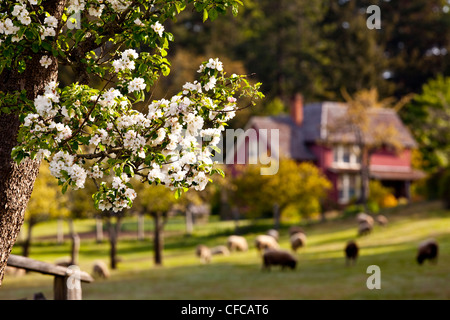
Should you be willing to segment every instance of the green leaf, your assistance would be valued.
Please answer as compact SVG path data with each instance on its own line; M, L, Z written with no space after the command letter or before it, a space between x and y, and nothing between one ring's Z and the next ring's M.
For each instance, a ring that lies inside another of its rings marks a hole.
M182 193L182 189L178 188L180 189L176 189L175 195L175 199L179 199L180 198Z
M44 50L48 51L52 51L52 46L47 42L42 42L41 45Z
M63 184L62 189L62 194L65 194L67 190L69 185L68 181L67 181Z
M203 11L203 22L205 22L208 18L208 12L205 8Z
M217 19L218 15L218 13L216 9L211 9L209 12L209 16L211 21L215 21L213 20Z
M131 176L132 178L134 175L134 171L132 167L130 166L125 166L124 168L124 172Z

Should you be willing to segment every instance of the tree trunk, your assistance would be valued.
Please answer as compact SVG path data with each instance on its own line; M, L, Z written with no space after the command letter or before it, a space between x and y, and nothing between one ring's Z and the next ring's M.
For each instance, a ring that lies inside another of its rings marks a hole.
M118 263L117 254L117 242L118 240L120 227L121 219L118 215L116 218L116 223L114 224L112 220L114 218L110 217L109 216L108 223L109 230L110 252L110 266L113 270L117 269L117 261Z
M71 253L71 265L78 265L78 260L80 245L80 237L76 234L74 234L70 237L72 238Z
M229 203L229 199L228 192L226 188L221 188L220 193L220 213L219 213L221 221L222 220L229 220L232 218L231 215L231 207Z
M239 234L239 208L237 207L233 207L232 209L233 219L235 223L235 234Z
M193 217L192 212L189 207L188 207L185 212L185 216L186 234L189 236L191 236L193 232Z
M57 242L58 244L62 244L64 241L64 233L63 224L63 220L62 218L58 218L57 225Z
M0 113L0 135L1 139L0 150L0 287L2 282L7 260L24 220L24 212L32 192L34 183L39 170L39 162L26 160L17 165L11 158L11 150L17 143L17 136L20 124L19 116L15 113L7 114ZM33 100L38 94L42 93L45 86L48 82L57 80L58 70L56 59L52 57L52 65L45 69L39 62L43 54L35 54L30 51L24 53L30 56L32 60L27 60L27 69L21 74L15 69L10 70L6 69L0 75L0 91L7 93L26 89L28 99ZM59 19L63 12L65 1L61 0L46 0L42 4L47 12Z
M371 150L367 150L367 152L363 152L361 164L361 190L360 201L359 201L364 207L365 212L368 212L368 203L367 205L369 193L370 170L370 160L372 155L372 151Z
M101 216L97 216L96 219L96 242L99 243L103 242L103 221Z
M144 214L142 213L138 213L137 219L138 225L138 232L137 237L139 241L145 240L144 239L144 235L145 237L144 230Z
M154 261L155 265L162 265L162 249L163 245L162 234L161 221L160 223L161 217L159 213L155 213L153 216L154 220Z
M361 194L360 203L363 205L366 212L368 211L367 200L368 202L369 184L369 175L370 175L368 166L364 165L363 164L361 171Z
M32 238L32 229L35 224L35 222L34 221L30 219L28 222L28 226L27 235L26 239L23 244L23 251L22 255L25 257L29 257L30 249Z
M279 230L280 226L280 207L276 202L273 206L274 222L274 228L275 230Z

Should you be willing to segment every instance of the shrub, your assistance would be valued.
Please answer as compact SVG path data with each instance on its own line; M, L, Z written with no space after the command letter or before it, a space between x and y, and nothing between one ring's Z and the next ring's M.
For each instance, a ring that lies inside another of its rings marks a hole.
M352 216L356 216L358 213L366 211L365 210L364 205L358 204L353 204L355 205L350 205L345 208L343 212L344 216L345 217Z
M380 209L380 207L378 203L374 201L368 201L367 206L368 210L372 213L378 213Z
M398 205L398 201L393 194L393 190L382 185L381 182L375 180L370 182L369 187L369 197L368 202L376 203L379 208L385 208L394 207Z
M394 195L390 194L389 194L383 199L382 203L382 207L385 208L389 208L396 207L398 205L398 201Z

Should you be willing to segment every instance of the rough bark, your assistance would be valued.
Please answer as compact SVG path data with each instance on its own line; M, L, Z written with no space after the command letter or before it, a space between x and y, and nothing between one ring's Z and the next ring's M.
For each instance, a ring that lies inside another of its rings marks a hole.
M279 205L276 202L273 206L274 224L274 228L275 230L279 230L280 226L280 219L281 221L280 210L281 210Z
M164 215L159 212L157 212L152 214L154 221L154 236L153 240L154 248L154 261L155 265L160 266L162 265L163 261L163 256L162 254L164 245L163 234L164 227L167 222L168 216L167 218L167 214Z
M118 216L116 218L116 223L114 224L112 220L114 218L110 217L109 217L108 221L109 233L108 231L109 236L110 246L110 268L114 270L117 269L117 264L118 260L117 255L117 243L119 235L120 228L121 218L122 217ZM112 215L110 212L110 216Z
M154 218L154 261L155 265L162 265L162 246L161 231L160 214L157 213L153 215Z
M9 114L0 113L0 135L1 139L0 150L0 287L2 282L6 263L24 220L24 212L32 192L35 179L39 170L39 162L26 160L18 165L11 159L11 150L17 143L17 135L20 123L18 114L13 113ZM50 81L56 81L58 75L56 59L52 58L54 62L47 70L39 64L42 54L34 54L30 52L31 61L27 61L27 68L23 73L19 73L15 70L4 70L0 76L0 91L7 92L13 92L19 90L26 90L29 99L33 99L42 92L45 85ZM59 19L62 14L65 4L65 0L47 0L42 3L48 12Z

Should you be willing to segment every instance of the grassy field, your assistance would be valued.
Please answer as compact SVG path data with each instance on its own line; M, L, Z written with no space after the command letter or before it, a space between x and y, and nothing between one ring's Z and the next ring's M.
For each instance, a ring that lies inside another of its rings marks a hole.
M209 246L225 244L226 237L234 232L234 222L222 222L215 220L205 225L196 226L194 236L185 237L183 219L173 219L166 228L164 256L164 267L153 266L152 246L150 237L151 223L148 218L146 227L147 237L143 242L135 238L136 222L131 218L123 222L124 235L118 245L118 253L122 260L110 278L83 285L83 299L92 299L280 299L284 300L295 299L450 299L450 212L440 209L438 205L433 203L395 210L387 213L390 223L387 228L376 226L372 234L356 239L361 248L359 261L355 267L346 267L343 252L346 241L356 237L356 223L354 218L336 219L323 223L309 223L304 226L308 239L307 247L297 253L299 261L296 271L282 271L276 267L270 272L261 272L261 259L253 245L254 237L271 227L271 220L262 220L253 225L250 221L240 221L241 230L250 243L250 251L243 253L235 253L227 257L215 256L210 264L202 265L195 255L195 248L200 242ZM47 298L52 298L52 277L30 273L23 277L5 276L3 285L0 289L0 299L32 298L34 292L43 292ZM34 243L31 249L31 258L51 262L68 255L70 244L68 240L62 245L56 245L56 239L49 237L56 233L56 221L36 226ZM80 252L80 267L90 273L94 261L98 259L108 262L109 245L106 241L98 245L93 238L83 237ZM418 242L430 237L436 238L440 244L440 256L437 265L417 265L415 259ZM369 276L366 272L368 265L378 265L381 270L381 290L368 290L365 282ZM93 232L95 223L92 219L74 223L79 234ZM282 226L280 244L282 248L289 249L287 225ZM20 247L13 247L13 253L20 254Z

